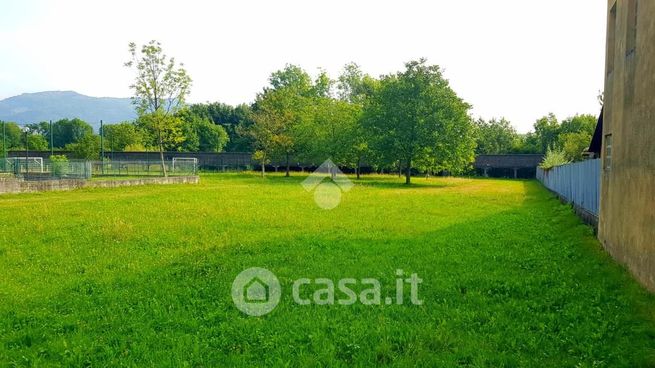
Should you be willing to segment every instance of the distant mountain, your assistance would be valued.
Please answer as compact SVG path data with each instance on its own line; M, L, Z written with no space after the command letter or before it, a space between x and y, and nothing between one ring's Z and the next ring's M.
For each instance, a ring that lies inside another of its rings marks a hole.
M100 119L107 123L113 123L136 119L136 114L130 98L100 98L87 96L71 91L51 91L49 92L27 93L5 99L0 101L0 120L22 123L37 123L42 121L55 120L66 118L80 118L98 129Z

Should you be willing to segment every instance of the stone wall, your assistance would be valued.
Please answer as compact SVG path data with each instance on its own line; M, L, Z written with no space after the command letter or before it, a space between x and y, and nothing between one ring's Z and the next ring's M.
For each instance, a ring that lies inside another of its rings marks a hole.
M0 194L13 193L24 193L50 191L65 191L83 188L111 188L125 186L157 185L178 184L199 184L199 176L181 176L179 177L170 177L166 178L162 177L119 180L91 181L72 179L35 181L25 181L18 179L0 177Z

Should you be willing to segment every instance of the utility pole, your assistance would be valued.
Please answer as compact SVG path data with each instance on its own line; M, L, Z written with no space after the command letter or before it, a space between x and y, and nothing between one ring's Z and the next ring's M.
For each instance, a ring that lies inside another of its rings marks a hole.
M26 147L25 154L25 169L26 167L25 178L27 180L29 180L29 141L28 137L29 131L29 127L25 125L24 129L25 135L25 143Z
M3 166L2 164L3 171L6 171L7 161L7 155L8 149L7 151L6 136L6 122L2 121L3 127Z
M103 120L100 120L100 128L101 148L101 157L102 173L104 176L104 159L105 161L104 154L104 131Z
M50 120L49 123L50 136L50 140L51 156L55 155L54 154L53 137L53 127L52 120Z

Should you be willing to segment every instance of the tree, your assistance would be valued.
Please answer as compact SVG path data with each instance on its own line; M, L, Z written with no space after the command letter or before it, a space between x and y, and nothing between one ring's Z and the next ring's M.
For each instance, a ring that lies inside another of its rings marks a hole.
M261 176L265 177L265 165L270 162L276 144L275 137L284 118L274 108L264 101L261 101L257 108L252 115L253 124L241 132L242 135L250 137L253 141L254 150L253 159L260 162L261 168Z
M180 143L184 139L179 128L181 121L173 115L185 106L185 100L189 93L192 82L182 64L177 64L174 58L169 58L164 54L159 42L153 40L146 45L142 46L139 53L135 43L129 43L129 49L132 59L124 65L136 70L135 82L130 86L134 91L133 101L140 118L145 122L145 126L153 130L157 145L159 149L164 176L168 176L163 153L166 146L174 142Z
M549 148L553 148L558 138L560 126L556 116L552 113L539 119L535 122L534 127L535 132L534 132L537 143L537 147L541 153L545 153Z
M518 138L517 132L507 120L503 118L499 119L492 119L488 121L480 119L475 122L477 133L477 142L476 154L506 154L511 152L515 149Z
M445 157L449 154L462 155L466 160L474 154L472 145L469 153L463 144L462 149L455 152L447 152L451 145L449 140L461 140L467 137L462 135L472 127L468 111L471 107L457 96L444 78L439 67L428 65L425 59L407 62L405 71L383 77L379 87L365 107L365 124L378 139L373 140L376 150L384 157L401 161L405 170L406 184L410 184L412 170L416 162L430 163L434 168L446 165L461 164L459 157Z
M222 126L214 124L209 118L198 115L189 110L184 110L177 115L183 120L182 129L186 138L181 148L184 151L222 152L229 140L228 134Z
M379 81L362 72L358 65L354 63L349 63L344 68L338 79L337 86L339 99L346 102L351 106L350 111L341 127L343 135L346 139L343 147L346 149L345 156L347 165L355 167L357 179L359 179L361 174L361 165L366 156L371 160L369 145L369 131L363 127L363 115L364 106L374 93L378 87Z
M68 144L65 149L72 152L77 158L87 160L96 160L99 158L100 146L100 138L98 135L90 134L80 139L75 143Z
M144 135L145 142L147 147L155 147L159 150L165 176L167 175L164 161L163 160L163 151L178 151L181 145L186 139L183 130L183 123L181 118L176 115L167 114L161 111L157 112L141 115L136 122L137 125L141 130L150 133Z
M215 102L217 103L197 104L191 105L188 109L188 113L199 117L208 119L215 124L220 126L228 133L228 140L224 150L231 152L251 152L253 149L253 143L250 137L238 133L246 130L252 123L251 116L252 111L249 105L243 104L234 107L226 104Z
M49 146L49 144L44 137L40 134L36 132L31 132L28 136L29 149L33 151L44 151L48 150Z
M285 90L270 90L260 96L253 110L253 124L247 129L247 133L254 141L256 152L256 156L262 166L262 177L265 173L265 164L270 161L273 157L282 155L286 157L287 165L286 175L289 176L289 161L294 149L295 137L291 133L295 118L293 109L289 104L289 91Z
M583 159L583 153L590 145L592 136L586 132L574 132L572 133L567 133L561 134L558 138L558 147L564 154L567 160L575 162Z
M595 131L596 125L599 117L593 115L587 114L579 114L572 117L565 119L561 124L559 128L559 134L574 133L585 133L592 136Z
M269 79L271 88L265 88L263 92L259 94L253 108L252 120L253 124L243 132L253 140L259 162L265 163L273 158L279 158L284 160L286 164L285 176L290 176L290 157L297 152L299 140L297 138L302 135L299 128L308 126L302 122L310 117L310 107L314 97L321 91L326 89L312 85L311 79L307 73L299 67L292 65L287 65L284 69L273 73ZM262 163L262 176L265 172ZM324 78L319 78L320 81L324 82Z
M52 134L52 143L54 148L64 148L67 144L76 143L86 136L93 133L93 129L91 125L81 119L75 118L73 119L62 119L52 123L52 132L51 131L50 122L42 122L33 126L33 129L41 134L49 144L51 135Z
M123 123L108 125L104 125L103 130L103 134L106 146L112 151L126 151L126 147L133 147L144 146L144 132L135 123L129 122L121 122Z
M4 132L6 136L0 139L0 146L2 149L0 152L4 153L6 151L17 149L24 146L24 141L23 134L20 128L16 123L10 122L4 122ZM6 147L3 146L4 142L6 142ZM0 134L3 132L0 130ZM2 129L1 125L0 129Z

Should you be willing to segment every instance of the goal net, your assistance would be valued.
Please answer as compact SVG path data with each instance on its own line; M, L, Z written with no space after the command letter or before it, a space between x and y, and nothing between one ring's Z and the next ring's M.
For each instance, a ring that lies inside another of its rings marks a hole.
M22 172L33 172L44 173L44 161L42 157L10 157L6 158L7 168L12 170L17 173Z
M181 173L190 173L195 174L197 169L198 162L197 158L191 158L177 157L172 159L172 172Z

